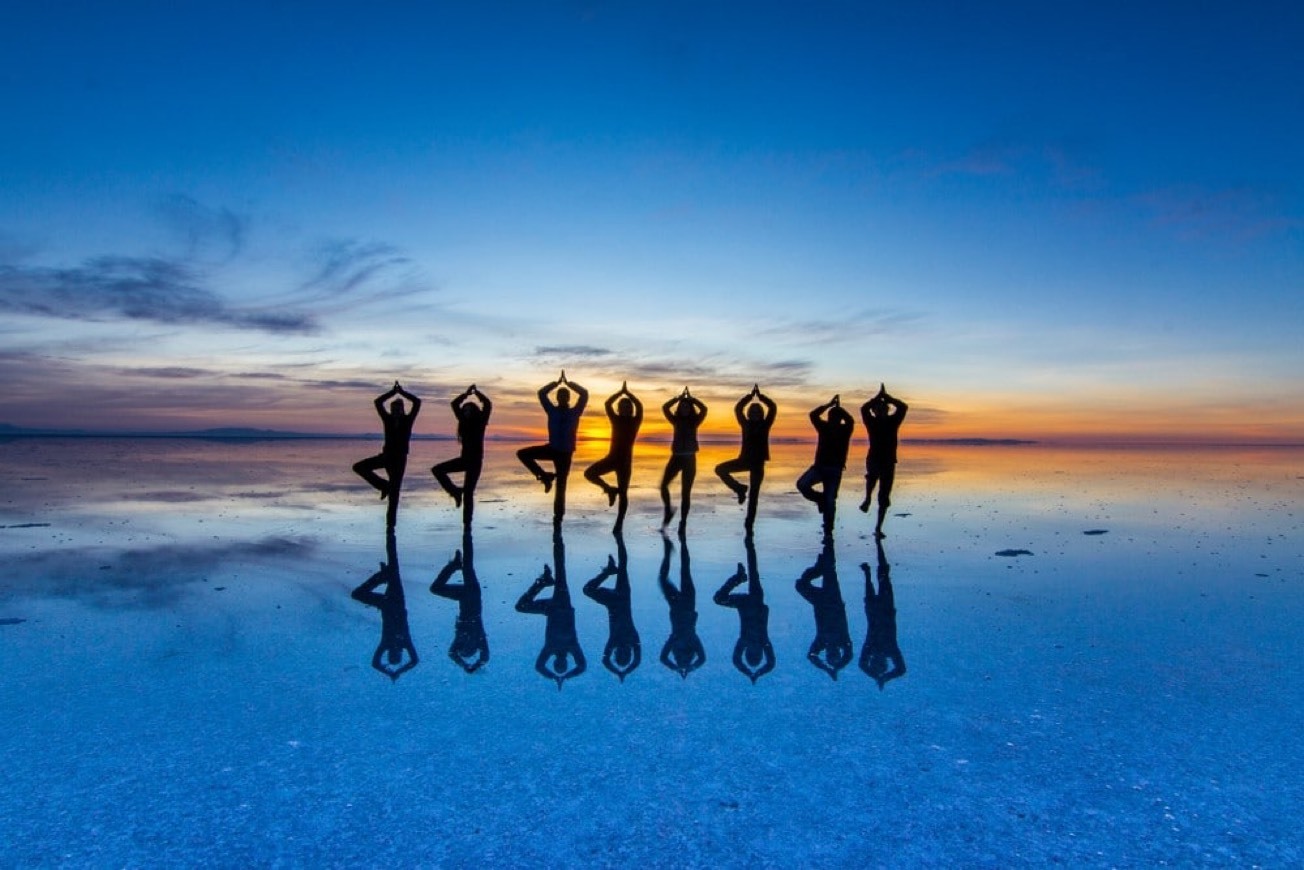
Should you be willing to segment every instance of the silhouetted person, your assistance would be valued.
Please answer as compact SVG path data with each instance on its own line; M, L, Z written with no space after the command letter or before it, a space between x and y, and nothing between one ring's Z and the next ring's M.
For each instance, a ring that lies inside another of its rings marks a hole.
M897 639L896 611L889 567L881 540L877 542L877 568L878 590L876 595L872 583L869 563L861 563L865 578L865 593L864 604L868 627L866 637L859 659L859 668L875 680L881 691L888 681L905 675L906 667Z
M616 538L618 555L616 559L609 556L606 566L583 587L584 594L607 609L609 624L609 634L602 660L604 667L614 674L623 682L626 676L641 664L641 641L633 620L631 602L631 591L628 573L628 555L622 535L617 531ZM615 576L614 588L608 588L602 585L609 578Z
M463 546L437 575L430 587L431 594L456 601L459 607L455 625L454 638L448 652L450 658L469 674L479 669L489 661L490 653L482 617L482 590L475 570L472 535L469 524L464 527ZM459 571L462 575L462 582L454 585L448 581Z
M585 478L602 489L607 497L610 505L617 505L617 518L613 528L614 534L621 534L628 505L628 492L632 470L632 457L634 444L644 416L644 409L641 401L628 390L626 383L622 383L621 389L606 400L604 408L611 426L611 439L608 454L587 468L584 473ZM615 487L602 480L602 475L615 473Z
M691 575L690 559L686 542L681 537L680 546L680 584L677 589L669 580L670 557L674 550L671 540L663 533L663 556L658 579L661 590L668 604L671 627L670 634L661 651L660 662L683 678L706 662L706 656L702 643L697 633L696 589Z
M547 415L548 443L524 448L517 452L518 458L543 486L545 492L552 490L555 483L554 506L554 525L559 526L564 516L566 485L576 444L578 424L588 401L588 391L578 384L568 381L563 370L559 379L544 385L538 392L538 398ZM540 459L553 463L553 472L545 471L539 464ZM575 391L577 402L571 406L571 388Z
M379 609L382 620L381 637L372 659L372 667L394 681L405 672L415 667L419 660L410 635L404 592L400 575L395 536L392 532L387 535L387 561L380 563L379 570L351 592L351 597L364 604ZM383 592L376 591L382 584L385 588Z
M828 402L810 411L810 419L818 434L818 439L814 464L797 480L797 487L803 496L816 504L823 518L823 527L826 537L832 534L838 493L854 426L853 418L840 404L840 397L836 395Z
M758 679L774 669L776 658L768 633L769 609L765 602L757 565L756 553L752 537L748 535L745 539L747 555L747 568L739 563L735 574L725 582L712 598L716 604L735 609L739 617L739 637L733 652L733 665L755 684ZM746 594L733 592L745 582L747 586Z
M662 527L669 524L674 515L669 488L676 475L681 475L681 497L679 530L682 536L686 529L686 522L690 507L692 485L695 479L698 447L697 432L707 413L707 406L690 394L686 386L682 393L667 401L662 408L664 416L671 423L673 432L671 454L660 484L660 492L664 509Z
M474 506L474 494L483 466L485 432L492 412L492 401L473 384L452 400L451 406L457 421L457 436L461 446L460 456L434 465L431 470L440 486L453 498L455 504L462 508L464 525L469 527L472 521ZM449 475L459 472L465 473L461 487L455 484ZM473 397L478 401L469 401Z
M815 564L804 572L796 583L796 591L813 606L816 634L807 653L812 664L836 680L838 672L852 660L853 645L850 637L845 606L840 589L832 541L826 538L823 549ZM821 586L815 586L813 580L821 577Z
M586 670L587 664L577 638L574 608L572 604L566 578L564 543L559 532L554 534L554 561L557 572L555 578L550 567L545 564L543 573L518 600L515 607L518 612L545 614L546 620L544 644L536 660L535 669L541 675L555 681L559 690L567 679L579 676ZM540 601L537 596L550 586L553 592L550 598Z
M874 488L878 485L878 511L875 531L876 537L883 537L882 528L890 503L890 497L895 475L899 430L908 410L908 404L887 393L885 385L881 384L879 393L862 405L861 416L869 437L869 448L866 459L866 495L859 507L862 512L868 512Z
M736 458L717 465L715 472L736 496L740 504L747 502L745 526L749 536L753 530L760 488L764 478L765 464L769 459L769 434L776 415L776 404L759 390L759 384L755 386L735 404L734 413L742 434L740 453ZM733 473L746 471L750 481L745 485L734 479Z
M397 380L391 389L374 400L375 408L383 423L384 437L382 452L355 463L352 469L379 492L381 499L388 499L387 528L395 527L402 481L405 471L413 425L421 406L421 399L404 390ZM374 472L378 469L385 469L388 478L381 478ZM406 409L402 397L411 403L410 412ZM384 403L391 399L395 398L387 410Z

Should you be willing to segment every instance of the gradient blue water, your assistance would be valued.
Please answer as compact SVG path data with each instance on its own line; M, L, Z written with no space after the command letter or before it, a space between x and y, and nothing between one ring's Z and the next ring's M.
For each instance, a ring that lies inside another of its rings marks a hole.
M532 669L544 640L544 616L516 613L514 602L555 556L544 496L512 466L509 444L492 448L473 540L491 661L469 676L448 657L458 606L427 589L463 541L453 510L422 470L453 447L424 441L415 448L396 545L417 666L395 681L371 668L382 616L350 596L386 558L382 507L346 471L373 444L22 439L0 443L0 710L0 862L6 866L481 865L737 866L1075 863L1297 865L1304 857L1298 826L1304 759L1297 745L1304 645L1304 453L1297 451L1051 451L1033 448L907 450L885 551L895 589L899 640L909 672L880 689L852 660L835 681L807 660L816 618L794 582L822 553L817 519L791 488L810 447L782 447L770 472L755 541L777 667L754 685L730 663L739 617L710 598L745 558L739 508L706 471L720 450L705 454L687 542L706 664L684 678L656 660L670 632L669 608L656 582L665 547L656 527L656 457L640 462L627 534L634 620L642 639L643 663L622 683L600 666L608 614L579 590L616 553L603 497L576 477L563 543L578 635L589 669L560 689ZM849 472L833 552L855 654L866 638L864 563L878 560ZM680 578L677 545L669 577Z

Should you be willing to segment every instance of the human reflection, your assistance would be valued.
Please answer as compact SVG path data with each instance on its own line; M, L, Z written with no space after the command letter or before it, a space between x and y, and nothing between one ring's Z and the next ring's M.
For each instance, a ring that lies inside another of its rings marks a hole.
M372 667L394 680L417 665L419 660L410 635L404 592L400 575L395 535L391 529L386 539L387 561L380 563L380 569L350 593L353 599L380 610L382 618L381 638L372 658ZM376 591L382 584L385 588L383 592Z
M755 684L758 679L774 669L776 660L768 633L769 608L764 601L764 594L759 575L756 552L752 536L748 534L745 539L747 566L739 563L735 574L725 582L712 598L716 604L737 610L740 622L739 637L733 652L733 665ZM745 582L747 586L746 593L733 592Z
M622 534L616 534L617 555L614 559L610 555L605 567L582 587L584 594L607 609L609 622L609 635L603 654L602 665L622 681L641 664L641 641L633 621L631 602L631 591L628 573L628 555ZM603 587L603 583L614 575L615 579L614 588Z
M877 543L877 570L878 590L875 594L869 563L861 563L865 578L865 591L864 606L868 625L866 638L859 659L859 667L883 689L887 682L902 676L906 673L906 666L897 641L896 611L889 566L881 539Z
M669 580L670 559L675 547L663 530L663 556L659 573L659 585L668 604L671 627L670 634L661 651L660 660L666 667L678 673L683 678L706 662L706 655L697 631L696 591L691 574L690 559L686 539L680 537L680 583L677 589Z
M816 634L807 653L812 664L836 680L838 672L852 660L853 645L850 637L845 606L839 584L832 541L826 538L822 551L815 563L802 574L796 584L796 591L813 606ZM817 587L813 582L817 577L823 582Z
M556 567L555 576L551 567L545 564L542 574L517 601L516 610L522 613L537 613L546 615L545 640L535 664L536 672L556 681L559 691L566 680L580 675L586 670L587 664L577 638L574 608L572 604L566 578L564 541L559 531L553 537L553 560ZM540 600L537 595L550 586L553 594L548 599Z
M482 592L474 566L473 543L470 526L465 526L462 547L440 571L430 587L430 593L458 602L459 608L455 624L454 638L448 652L450 658L469 674L475 672L488 662L490 654L482 617ZM460 572L463 582L455 584L449 582L453 575Z

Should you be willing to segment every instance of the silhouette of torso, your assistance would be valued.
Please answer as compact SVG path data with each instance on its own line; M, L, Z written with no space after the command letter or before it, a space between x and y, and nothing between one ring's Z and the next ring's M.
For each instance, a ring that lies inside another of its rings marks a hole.
M697 453L699 449L697 438L697 432L700 421L696 416L688 417L677 416L672 416L671 421L673 429L672 454L681 455Z
M742 439L740 457L750 465L758 465L770 460L769 447L769 437L772 421L767 419L758 420L744 419L741 425Z
M611 437L610 452L612 456L621 459L632 460L632 453L636 437L641 425L641 420L635 416L625 416L617 415L611 418Z
M826 419L819 419L814 424L818 434L818 439L815 460L815 465L823 467L838 468L845 467L853 428L849 420L842 424Z
M408 453L415 415L411 413L403 414L391 413L383 415L384 440L383 453L396 456L404 456Z
M898 435L903 415L899 414L886 414L866 415L866 422L869 440L869 458L876 463L893 463L897 462L898 444Z
M575 406L563 408L559 406L546 407L548 430L548 444L554 450L564 453L573 453L576 448L576 438L578 426L582 413L582 408Z

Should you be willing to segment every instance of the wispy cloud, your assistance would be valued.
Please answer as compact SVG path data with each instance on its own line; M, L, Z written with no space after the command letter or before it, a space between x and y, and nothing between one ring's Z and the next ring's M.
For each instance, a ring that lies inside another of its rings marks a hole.
M204 277L194 265L179 258L106 256L94 258L75 268L47 268L0 264L0 311L53 318L91 321L114 319L145 321L173 325L216 325L278 333L306 333L315 331L319 324L306 312L248 310L233 306L204 285Z
M800 320L758 329L756 335L765 340L778 340L806 344L826 345L833 343L858 342L870 337L895 336L917 332L924 319L921 313L899 310L866 310L848 316L835 318Z
M586 357L590 358L611 356L615 353L610 349L588 345L578 344L574 345L561 345L541 346L535 347L534 357L545 358L570 357Z
M226 261L232 260L240 254L244 246L248 225L247 219L226 208L209 208L186 195L173 195L156 204L154 211L162 221L182 241L187 258Z
M1187 184L1149 191L1134 196L1133 201L1148 213L1153 226L1171 231L1180 238L1195 241L1217 239L1241 242L1304 226L1304 219L1288 210L1281 196L1272 192L1247 186L1212 189Z

